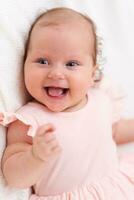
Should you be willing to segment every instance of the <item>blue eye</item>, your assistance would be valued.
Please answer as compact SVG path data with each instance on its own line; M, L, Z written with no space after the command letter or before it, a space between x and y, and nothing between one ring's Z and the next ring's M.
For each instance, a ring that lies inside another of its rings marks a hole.
M37 63L44 65L49 65L49 64L48 60L43 58L39 58L38 60L37 58Z
M77 61L70 61L66 63L66 66L69 68L74 68L80 65Z

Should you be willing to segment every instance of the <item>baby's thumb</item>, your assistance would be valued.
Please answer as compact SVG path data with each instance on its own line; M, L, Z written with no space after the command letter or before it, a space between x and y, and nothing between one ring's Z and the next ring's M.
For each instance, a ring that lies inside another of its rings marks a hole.
M53 132L55 129L53 124L47 123L49 124L45 124L41 126L40 126L37 132L38 137L39 136L42 136L47 133L49 132Z

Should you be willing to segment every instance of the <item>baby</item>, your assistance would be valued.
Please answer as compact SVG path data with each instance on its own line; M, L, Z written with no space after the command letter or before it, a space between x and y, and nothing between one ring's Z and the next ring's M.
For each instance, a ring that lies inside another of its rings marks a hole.
M95 74L99 67L96 61L97 53L97 39L94 24L92 20L73 10L66 8L57 8L48 11L40 16L36 21L32 27L27 44L24 62L24 77L26 89L32 97L32 101L26 104L15 113L10 113L3 114L2 124L8 124L7 141L7 146L2 161L2 167L3 173L8 185L12 187L23 188L33 187L30 200L114 200L132 200L134 197L134 160L133 155L124 155L120 158L117 156L115 143L124 143L134 140L134 120L126 120L120 118L120 114L115 112L114 107L115 103L108 93L100 87L94 87L95 81ZM119 96L115 101L121 101Z

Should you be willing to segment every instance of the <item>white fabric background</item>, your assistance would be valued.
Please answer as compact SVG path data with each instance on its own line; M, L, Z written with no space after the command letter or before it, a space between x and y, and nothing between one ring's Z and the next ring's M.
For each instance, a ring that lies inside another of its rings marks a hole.
M107 61L104 66L104 72L109 76L120 82L128 94L125 115L129 117L134 117L134 90L133 92L134 84L134 47L134 1L132 0L84 0L14 0L0 0L0 110L8 110L13 111L21 105L25 100L24 89L21 78L21 58L23 55L25 38L30 26L36 17L40 13L46 9L57 6L67 6L78 10L92 17L98 28L100 34L104 40L104 56L106 57ZM13 192L0 186L0 200L27 200L27 190L26 193L15 191ZM5 144L4 128L0 128L0 152L3 151ZM129 149L133 150L134 147L129 145Z
M127 103L127 108L126 112L128 116L134 117L134 93L133 89L134 85L134 48L134 0L114 0L110 1L104 0L96 0L92 1L89 1L88 5L89 11L95 20L101 32L104 39L104 44L105 54L107 61L105 65L105 73L119 81L126 90L128 94Z

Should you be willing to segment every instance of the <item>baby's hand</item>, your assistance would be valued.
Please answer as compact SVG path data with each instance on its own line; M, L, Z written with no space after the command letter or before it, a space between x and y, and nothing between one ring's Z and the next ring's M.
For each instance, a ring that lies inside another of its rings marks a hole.
M38 129L36 136L33 139L32 152L34 157L43 161L47 162L53 158L57 157L61 151L61 148L53 132L55 129L53 125L51 124L47 124L42 126Z

